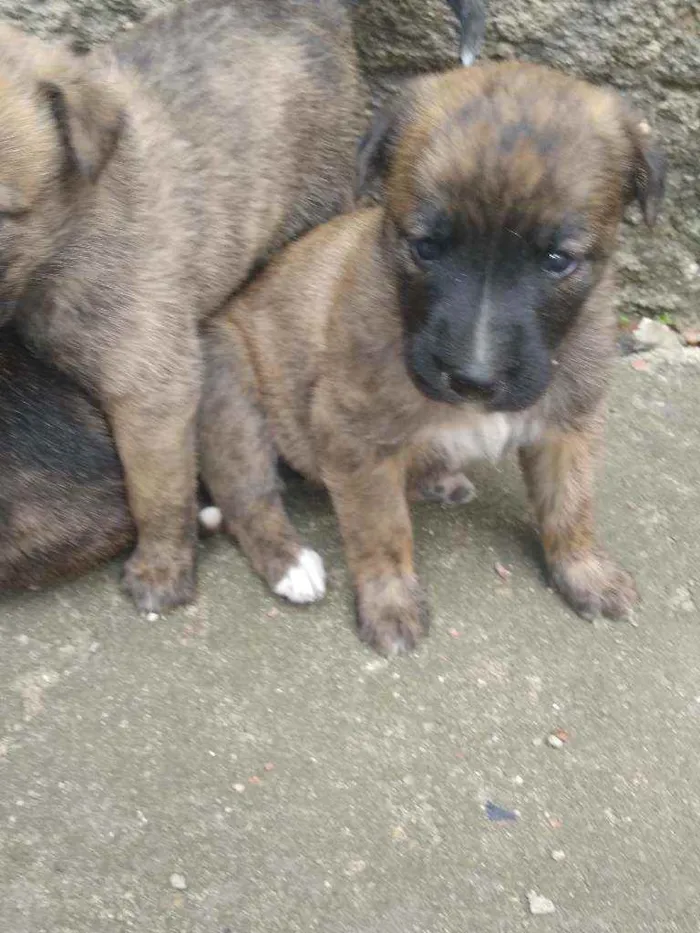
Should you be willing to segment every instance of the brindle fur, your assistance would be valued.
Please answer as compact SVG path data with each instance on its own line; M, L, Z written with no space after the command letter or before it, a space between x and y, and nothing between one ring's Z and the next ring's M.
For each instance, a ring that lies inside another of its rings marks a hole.
M300 554L303 545L284 512L276 463L278 454L308 478L326 484L338 515L356 591L361 637L388 654L411 648L426 629L429 612L413 564L408 495L447 479L454 486L468 457L519 448L553 581L579 612L623 616L636 599L633 582L597 546L592 517L592 458L602 430L605 394L614 347L614 322L610 304L611 258L623 209L635 197L652 223L663 184L662 161L617 96L534 65L488 65L415 81L377 124L363 155L363 172L384 172L386 204L336 219L291 245L231 303L228 313L209 322L204 329L205 387L199 415L203 475L231 533L237 537L258 572L274 587ZM503 294L498 276L488 283L491 360L497 371L491 400L425 385L413 346L419 338L443 353L459 345L465 365L471 362L472 344L464 335L484 311L484 292L474 292L473 255L479 255L480 238L502 229L526 239L565 233L569 246L585 257L580 273L549 285L536 302L524 288L537 250L502 268L513 293ZM417 261L406 237L425 236L437 206L473 233L468 251L458 251L459 269L426 287L429 271ZM508 342L513 319L528 337L514 348ZM544 353L545 384L521 376L540 364ZM446 343L436 320L454 329L454 343ZM448 296L439 303L428 300L441 286ZM461 284L457 297L448 290L455 279Z
M340 0L198 0L144 26L112 46L82 57L4 26L0 31L0 318L11 319L27 346L70 376L97 401L106 414L123 464L129 503L138 532L137 548L126 565L125 584L141 610L156 610L192 599L194 591L195 425L202 373L197 328L280 244L350 205L357 135L362 127L363 95L359 92L349 18Z

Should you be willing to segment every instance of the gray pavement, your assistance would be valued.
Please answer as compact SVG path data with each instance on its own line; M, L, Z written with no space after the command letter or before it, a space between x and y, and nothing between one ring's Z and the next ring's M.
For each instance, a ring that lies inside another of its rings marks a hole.
M479 498L460 510L424 505L415 510L418 563L434 604L434 631L415 656L386 662L357 642L336 526L325 497L297 484L290 489L294 515L331 570L331 594L318 607L297 609L275 602L230 543L218 537L201 545L199 604L150 624L136 617L115 586L116 565L54 590L0 601L0 932L5 933L307 933L508 933L549 930L565 933L670 933L700 930L700 546L696 527L700 513L700 351L678 351L668 364L654 354L636 371L628 358L618 364L600 503L600 527L612 551L636 573L644 598L635 624L587 623L575 617L543 583L515 465L474 469ZM526 894L532 890L554 902L554 915L530 916ZM545 743L555 728L568 733L562 749ZM494 572L496 561L513 568L507 583Z

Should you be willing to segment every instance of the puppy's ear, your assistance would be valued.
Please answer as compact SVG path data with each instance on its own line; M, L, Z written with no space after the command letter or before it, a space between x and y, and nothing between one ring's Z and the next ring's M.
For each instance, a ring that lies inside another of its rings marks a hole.
M664 154L657 146L652 137L649 125L637 115L629 115L627 119L627 132L632 144L632 162L629 188L631 200L635 200L639 203L646 224L651 227L656 221L664 198L667 160Z
M458 18L460 30L460 60L464 66L471 66L478 57L484 42L486 27L487 10L488 4L487 0L447 0Z
M72 60L43 76L39 83L39 90L50 109L65 155L67 168L91 182L95 181L113 153L124 124L124 113L121 96L111 82L107 69L103 74L96 69L83 65L84 60L71 56Z
M376 114L369 130L360 142L358 149L358 158L356 184L356 196L363 195L378 180L384 180L390 162L393 149L398 139L400 130L402 105L397 95L395 98L381 108Z

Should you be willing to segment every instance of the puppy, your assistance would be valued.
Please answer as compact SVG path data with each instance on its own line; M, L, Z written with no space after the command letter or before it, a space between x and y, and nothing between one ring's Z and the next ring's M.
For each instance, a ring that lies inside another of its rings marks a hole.
M206 379L200 417L202 472L229 530L276 593L298 602L316 599L324 592L320 558L302 545L284 513L275 464L278 453L302 474L327 486L339 520L355 588L360 636L387 655L412 648L428 625L428 608L414 569L408 497L426 487L461 488L463 464L478 456L494 460L516 449L538 521L545 557L554 585L581 615L625 616L638 598L632 578L609 558L596 541L593 517L593 462L599 446L614 337L611 301L612 256L624 208L635 198L652 225L663 194L664 161L617 95L535 65L493 64L416 80L379 120L362 153L362 176L380 172L385 179L385 205L338 218L292 245L231 305L227 318L210 323L205 341ZM236 398L236 418L225 403Z
M123 468L128 500L138 534L137 547L125 567L125 584L140 610L158 610L193 598L196 466L195 425L202 370L197 328L282 243L351 204L356 139L361 129L364 101L359 89L348 13L340 0L200 0L155 20L108 48L83 57L4 27L0 31L0 320L12 321L23 343L71 377L95 399L107 417Z

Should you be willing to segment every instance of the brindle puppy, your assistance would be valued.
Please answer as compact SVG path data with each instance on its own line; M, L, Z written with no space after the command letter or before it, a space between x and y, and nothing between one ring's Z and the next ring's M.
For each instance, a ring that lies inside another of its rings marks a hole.
M231 532L276 592L298 601L314 599L324 592L320 558L302 546L283 511L275 466L276 452L305 475L328 486L339 519L356 590L360 635L387 654L411 648L428 624L426 603L414 571L407 491L434 486L439 473L459 489L463 464L474 456L494 459L516 448L539 522L545 555L554 584L581 615L625 616L637 598L633 581L597 544L593 521L593 461L600 438L614 336L610 294L616 234L626 205L635 198L652 224L663 193L663 161L617 95L532 64L493 64L418 80L379 121L363 153L363 172L384 172L386 205L335 220L293 245L232 306L227 320L210 327L201 435L203 474ZM226 414L226 399L239 399L236 422Z
M110 47L82 57L3 26L0 37L0 320L12 319L24 342L75 380L98 401L107 416L124 470L129 502L138 533L137 548L126 565L125 584L141 610L156 610L192 599L194 592L195 424L202 372L197 329L277 246L350 204L357 134L362 130L363 96L359 91L349 18L340 0L199 0L151 22Z

